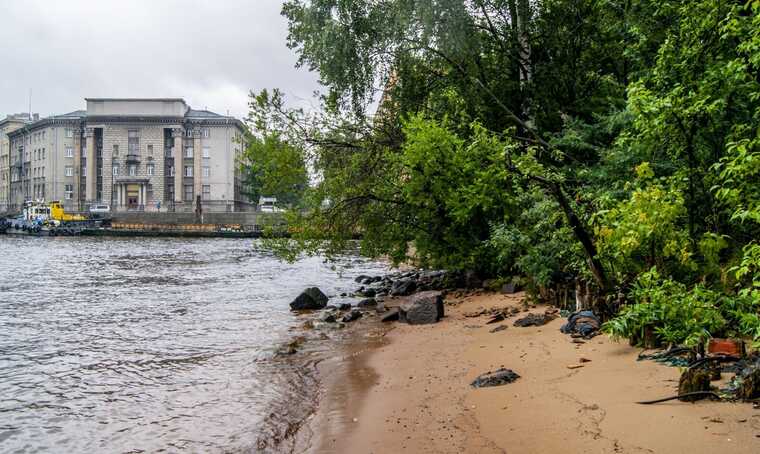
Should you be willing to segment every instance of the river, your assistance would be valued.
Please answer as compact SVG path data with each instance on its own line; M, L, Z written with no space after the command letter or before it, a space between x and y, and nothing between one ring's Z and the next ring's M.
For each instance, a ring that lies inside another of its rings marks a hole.
M81 237L34 238L0 234L0 451L5 452L223 452L251 450L266 423L269 407L314 391L300 388L272 358L275 347L293 336L292 329L299 323L289 311L288 304L304 287L317 285L330 297L353 289L356 274L387 272L385 265L347 256L333 264L315 256L292 263L281 262L251 240L204 239L88 238Z

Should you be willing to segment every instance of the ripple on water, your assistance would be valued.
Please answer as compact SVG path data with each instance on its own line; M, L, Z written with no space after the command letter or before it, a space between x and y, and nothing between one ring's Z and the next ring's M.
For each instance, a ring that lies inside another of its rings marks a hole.
M303 287L316 285L332 296L352 289L355 275L385 272L385 266L353 257L340 260L337 267L312 257L290 264L281 262L249 240L174 239L32 238L0 235L0 375L0 440L4 452L79 451L137 452L172 451L226 451L253 448L272 402L302 399L307 379L271 358L272 346L285 341L296 322L286 305Z

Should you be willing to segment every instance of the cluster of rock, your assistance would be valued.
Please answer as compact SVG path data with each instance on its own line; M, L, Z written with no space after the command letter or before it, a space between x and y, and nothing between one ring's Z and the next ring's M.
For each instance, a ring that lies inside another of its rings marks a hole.
M397 320L411 324L422 324L435 323L444 317L443 290L459 286L462 276L444 271L411 271L395 273L383 276L358 276L355 280L360 286L357 290L349 295L344 293L341 297L349 297L361 298L354 306L348 303L337 305L328 305L329 297L316 287L307 288L289 304L293 311L324 311L319 317L319 321L326 323L348 323L359 319L368 313L380 313L382 322ZM386 310L385 303L387 299L393 299L406 296L399 306Z

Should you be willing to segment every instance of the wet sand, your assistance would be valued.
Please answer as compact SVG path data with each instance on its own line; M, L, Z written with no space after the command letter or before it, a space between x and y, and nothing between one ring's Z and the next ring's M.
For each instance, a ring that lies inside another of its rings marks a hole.
M498 324L486 325L487 317L468 318L463 315L481 307L521 306L523 294L467 296L460 304L446 307L447 317L436 325L418 326L395 324L386 334L378 326L354 346L319 364L324 389L317 412L299 432L299 452L328 453L549 453L554 452L577 453L760 453L760 411L750 404L707 402L692 404L675 401L654 405L637 405L637 401L669 396L675 394L680 370L650 361L635 361L640 350L600 335L580 345L558 331L564 320L559 318L541 327L513 327L514 320L526 315L525 311L503 322L509 328L495 333L488 332ZM521 376L516 382L498 387L475 389L469 385L478 374L501 367L511 368ZM581 363L581 358L590 359L579 368L567 368ZM547 308L540 306L529 311L540 313Z

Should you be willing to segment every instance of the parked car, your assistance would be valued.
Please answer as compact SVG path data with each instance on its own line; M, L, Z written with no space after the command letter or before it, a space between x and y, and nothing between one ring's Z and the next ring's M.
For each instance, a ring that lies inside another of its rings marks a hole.
M98 204L90 206L89 211L92 214L106 214L110 213L110 206L105 204Z

